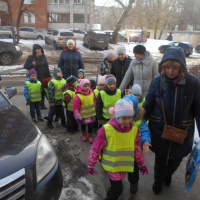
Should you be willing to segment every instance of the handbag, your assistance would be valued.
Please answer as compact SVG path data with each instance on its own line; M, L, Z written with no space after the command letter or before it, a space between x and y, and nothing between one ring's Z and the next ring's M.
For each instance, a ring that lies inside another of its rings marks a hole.
M164 124L165 123L163 132L161 136L161 138L168 140L172 142L175 142L179 144L183 144L184 141L187 135L187 131L190 125L190 121L187 128L185 129L187 130L180 129L173 126L171 126L167 124L165 112L163 99L162 96L162 88L160 83L160 87L162 102L162 108L164 120Z

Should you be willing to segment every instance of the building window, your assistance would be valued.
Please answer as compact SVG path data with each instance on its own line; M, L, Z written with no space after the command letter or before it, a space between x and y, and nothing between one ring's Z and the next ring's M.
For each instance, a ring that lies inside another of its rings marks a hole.
M48 22L51 23L70 23L70 15L69 13L65 14L67 13L49 13L48 16Z
M82 4L82 0L74 0L74 4Z
M65 1L67 2L67 0L52 0L48 0L48 4L65 4Z
M27 24L34 24L35 22L35 15L32 13L24 13L24 23Z
M24 0L24 4L34 4L34 1L36 0Z
M85 18L84 14L75 14L73 15L74 19L73 18L75 24L76 23L84 23L84 18L85 20L84 16Z

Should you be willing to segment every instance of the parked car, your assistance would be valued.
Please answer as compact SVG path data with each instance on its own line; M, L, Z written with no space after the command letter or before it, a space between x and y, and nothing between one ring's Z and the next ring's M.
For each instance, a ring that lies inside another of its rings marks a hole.
M13 62L13 60L17 60L18 59L22 56L22 52L19 46L9 42L0 41L0 64L3 65L11 65Z
M198 53L200 53L200 43L195 47L195 51Z
M69 30L72 31L74 33L81 34L85 34L86 32L80 29L74 28Z
M148 33L149 32L140 30L126 29L128 30L123 30L122 29L121 34L126 36L127 37L129 42L141 43L142 42L147 42L147 37Z
M42 39L40 40L44 39L44 38L46 34L46 32L39 29L38 29L31 27L20 27L19 30L19 34L20 38L25 39ZM17 35L16 36L17 38Z
M66 42L70 39L73 39L75 42L76 44L76 37L75 37L73 32L66 29L59 29L57 30L49 30L47 31L47 35L45 37L45 42L47 45L52 44L53 44L54 48L56 49L66 46Z
M109 39L107 35L107 34L102 31L88 31L87 34L84 35L83 41L83 45L88 47L90 49L97 48L95 49L99 48L97 49L103 49L107 50L109 46Z
M2 26L0 26L0 38L11 38L12 34L11 30L8 29Z
M62 191L63 180L61 171L56 154L45 135L34 125L32 121L7 99L15 95L17 92L16 88L12 87L5 89L5 95L0 89L0 113L1 117L0 124L0 199L30 200L58 200Z
M147 39L143 34L139 33L140 34L137 33L131 36L129 36L129 42L133 42L138 43L147 42Z
M193 52L193 47L192 45L188 43L176 42L172 42L167 45L161 45L158 49L159 52L161 53L165 53L166 50L170 47L180 47L184 50L186 58L187 57L189 57Z
M120 33L118 33L118 42L127 42L128 40L128 38ZM112 36L114 31L111 31L107 30L109 31L104 31L107 35L109 38L109 42L112 38Z

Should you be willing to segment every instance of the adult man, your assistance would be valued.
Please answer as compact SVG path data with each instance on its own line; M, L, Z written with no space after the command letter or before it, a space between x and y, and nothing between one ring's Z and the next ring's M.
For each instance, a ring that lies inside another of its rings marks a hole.
M144 96L146 96L151 81L157 74L158 76L158 63L146 49L143 45L136 45L133 50L134 56L135 54L135 59L132 60L123 80L119 88L120 88L121 92L123 93L128 84L132 81L140 85L144 94Z

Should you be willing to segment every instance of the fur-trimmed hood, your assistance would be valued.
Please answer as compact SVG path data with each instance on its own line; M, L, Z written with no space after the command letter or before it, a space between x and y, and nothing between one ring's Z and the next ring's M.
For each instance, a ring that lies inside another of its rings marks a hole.
M136 121L142 119L145 113L145 109L142 107L138 106L138 114L134 117L134 121Z

